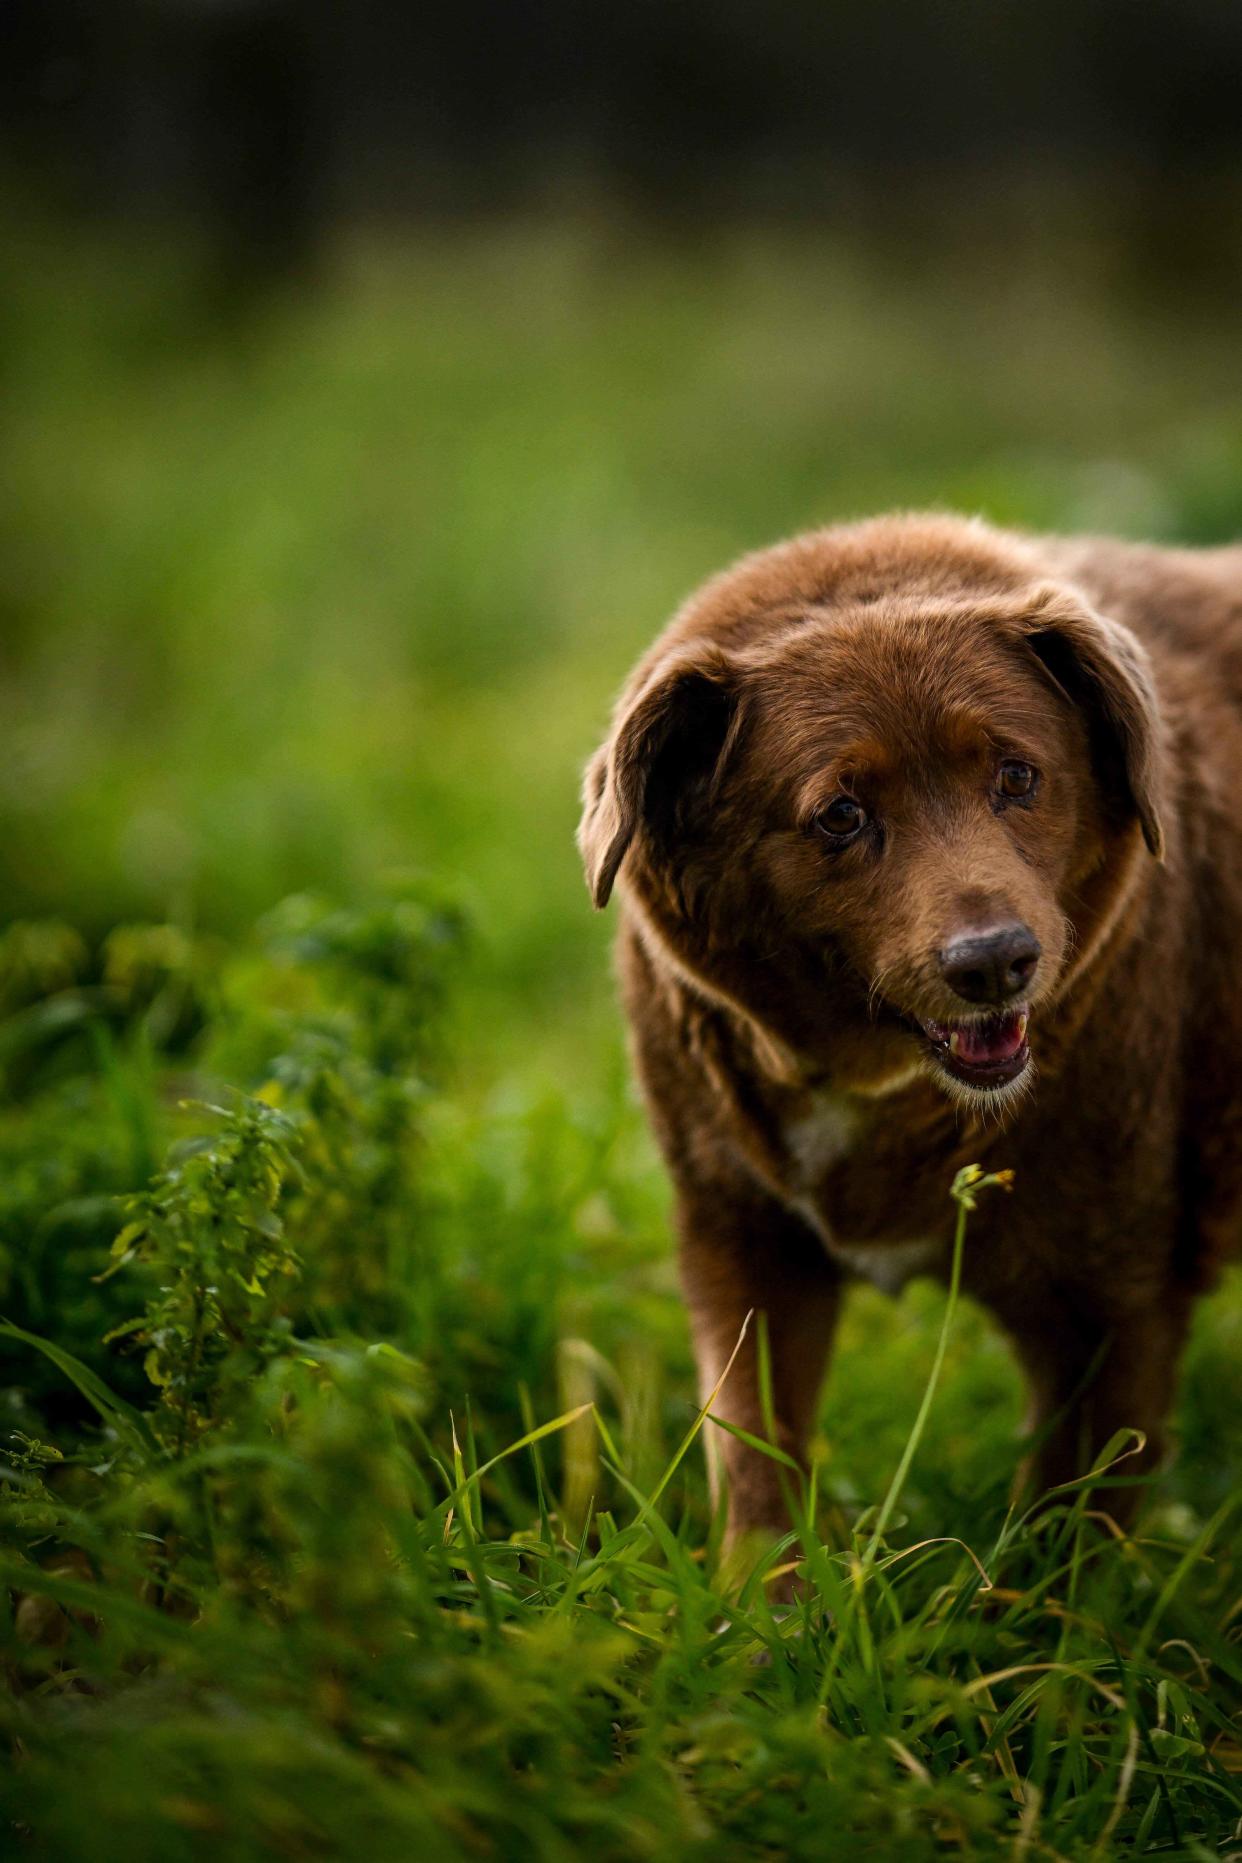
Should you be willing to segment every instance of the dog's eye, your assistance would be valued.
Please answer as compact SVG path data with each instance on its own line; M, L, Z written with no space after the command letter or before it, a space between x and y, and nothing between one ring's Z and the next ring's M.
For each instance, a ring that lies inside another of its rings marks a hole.
M1031 765L1019 760L1007 760L1000 765L997 777L997 792L1004 798L1019 799L1033 795L1037 780L1037 773Z
M867 824L867 815L861 805L852 797L843 794L838 796L819 810L815 818L815 826L828 840L838 843L853 839Z

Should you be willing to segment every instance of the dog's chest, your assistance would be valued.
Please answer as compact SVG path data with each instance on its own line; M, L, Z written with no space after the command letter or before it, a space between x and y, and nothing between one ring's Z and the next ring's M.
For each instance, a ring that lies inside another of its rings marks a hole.
M808 1106L783 1123L788 1201L816 1231L828 1252L850 1272L868 1280L886 1293L897 1294L912 1276L934 1269L944 1256L943 1237L920 1233L910 1219L916 1215L903 1195L889 1147L877 1141L876 1125L882 1116L844 1095L815 1093Z
M784 1122L783 1133L794 1188L801 1194L813 1193L830 1171L852 1156L858 1146L863 1122L855 1105L847 1096L820 1092L812 1095L810 1109Z

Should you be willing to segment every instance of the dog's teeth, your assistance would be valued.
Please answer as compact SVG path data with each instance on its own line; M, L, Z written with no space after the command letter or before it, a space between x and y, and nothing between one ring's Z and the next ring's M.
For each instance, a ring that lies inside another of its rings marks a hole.
M956 1056L960 1051L960 1036L958 1030L954 1030L950 1033L949 1042L949 1049L950 1053Z
M1024 1039L1027 1031L1029 1017L1025 1014L1019 1014L1017 1021L1017 1031L1019 1040Z

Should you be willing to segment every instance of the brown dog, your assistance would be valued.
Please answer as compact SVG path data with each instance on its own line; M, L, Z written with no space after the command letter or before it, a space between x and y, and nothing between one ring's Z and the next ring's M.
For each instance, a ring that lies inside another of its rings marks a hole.
M652 1119L676 1184L683 1278L704 1390L714 1385L751 1307L767 1312L778 1426L786 1448L803 1455L845 1279L860 1273L888 1288L948 1266L951 1177L965 1161L1016 1172L1013 1198L991 1198L972 1220L964 1283L1010 1331L1032 1388L1041 1488L1071 1479L1121 1426L1141 1429L1154 1464L1192 1300L1236 1241L1242 1187L1242 549L1189 552L1005 534L978 523L936 516L887 518L807 535L745 559L694 596L639 665L618 705L611 737L589 765L580 840L596 905L623 879L620 973ZM730 1534L785 1524L776 1464L726 1436ZM716 1410L750 1432L762 1432L752 1329Z

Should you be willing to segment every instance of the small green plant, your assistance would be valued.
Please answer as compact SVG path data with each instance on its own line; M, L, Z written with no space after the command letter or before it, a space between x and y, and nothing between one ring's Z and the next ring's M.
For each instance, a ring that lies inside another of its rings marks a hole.
M296 1128L291 1118L256 1099L243 1098L235 1109L207 1108L221 1120L221 1130L208 1141L190 1142L131 1206L131 1217L114 1242L112 1272L138 1261L148 1268L156 1285L143 1316L111 1331L109 1339L129 1338L143 1348L145 1372L162 1396L156 1429L163 1444L181 1456L232 1409L238 1390L259 1374L267 1358L285 1348L291 1284L300 1277L300 1262L280 1213L281 1196L296 1167L293 1150Z
M7 1443L0 1445L0 1520L9 1544L24 1550L55 1531L61 1521L61 1509L46 1481L47 1474L64 1460L61 1450L19 1430L10 1431Z

